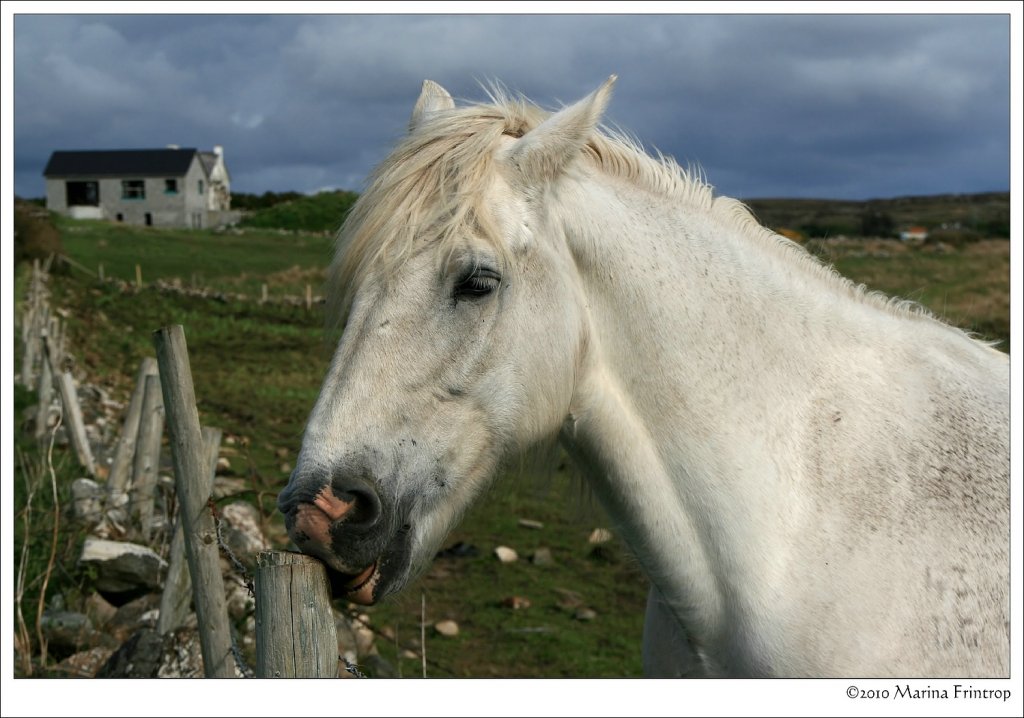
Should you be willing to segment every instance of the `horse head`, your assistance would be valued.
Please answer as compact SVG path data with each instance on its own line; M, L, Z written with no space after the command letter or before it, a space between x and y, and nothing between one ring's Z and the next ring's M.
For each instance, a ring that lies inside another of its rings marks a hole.
M566 243L555 240L558 230L535 203L566 172L591 138L610 96L613 78L588 97L547 117L534 107L514 103L459 109L441 86L427 81L411 117L409 134L379 167L342 228L332 273L333 311L344 328L305 433L294 473L278 500L290 536L301 550L318 557L331 569L336 588L354 602L371 603L397 591L429 564L447 533L508 459L557 434L568 414L575 380L586 352L588 330L585 305Z

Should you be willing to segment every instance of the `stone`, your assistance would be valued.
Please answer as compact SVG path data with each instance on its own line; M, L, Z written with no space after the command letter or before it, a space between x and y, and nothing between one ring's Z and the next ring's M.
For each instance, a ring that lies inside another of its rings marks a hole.
M121 542L95 538L90 536L86 538L79 562L96 570L96 584L97 590L114 593L121 593L133 591L141 588L155 589L160 586L162 575L166 570L167 564L160 556L147 547L127 542Z
M97 629L102 629L117 613L118 609L97 593L92 593L85 599L84 610L86 615Z
M260 512L250 503L236 500L220 509L220 515L222 520L221 535L224 542L240 562L251 567L255 565L255 557L257 553L272 548L262 530Z
M534 565L541 566L548 566L554 564L554 560L550 549L545 547L538 547L533 553L531 557L531 561Z
M598 616L594 610L586 607L582 607L577 609L574 614L574 618L580 621L593 621Z
M518 525L521 527L530 529L539 530L543 528L543 524L542 522L530 519L520 518L518 521Z
M103 504L106 491L99 483L87 478L78 478L71 484L72 514L75 521L82 524L91 525L98 523L103 517Z
M94 678L101 667L107 662L115 650L111 647L105 647L101 646L73 654L59 663L57 669L61 674L70 677Z
M528 598L519 596L511 596L502 600L501 605L512 610L519 610L528 608L532 605Z
M518 554L514 549L504 546L499 546L495 548L494 552L498 559L503 563L511 563L518 560Z
M249 488L249 484L246 479L238 477L233 477L215 476L213 484L213 489L212 494L214 499L220 499L242 493L246 492Z
M160 667L164 640L154 629L144 628L135 632L117 649L97 672L95 677L102 678L156 678Z
M43 635L52 646L64 648L75 648L92 647L94 630L92 623L85 614L70 611L58 610L45 610L40 619L40 628Z
M122 643L135 633L141 628L153 627L146 623L145 616L151 616L152 611L159 608L160 600L160 594L151 593L129 602L117 608L115 614L105 623L104 632L113 638L116 643Z
M218 457L216 464L215 473L218 475L228 474L231 470L231 465L230 460L226 457Z
M459 631L459 625L453 620L448 619L440 621L434 625L434 629L439 635L447 637L453 637L458 635Z
M595 528L591 533L587 541L592 544L597 544L604 543L611 540L613 537L612 533L607 529L603 528Z

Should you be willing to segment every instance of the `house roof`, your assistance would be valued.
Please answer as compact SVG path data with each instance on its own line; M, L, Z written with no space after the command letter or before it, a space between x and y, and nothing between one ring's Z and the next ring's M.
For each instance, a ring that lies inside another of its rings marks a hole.
M175 177L184 176L197 152L195 148L172 149L103 150L93 151L54 151L43 173L47 177L92 176L100 177L143 176L160 176Z

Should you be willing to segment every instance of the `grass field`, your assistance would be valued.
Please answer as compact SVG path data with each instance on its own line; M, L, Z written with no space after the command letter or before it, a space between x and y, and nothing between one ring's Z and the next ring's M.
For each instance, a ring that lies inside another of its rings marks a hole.
M396 638L377 642L382 654L406 676L420 674L419 660L402 658L402 648L419 637L421 597L425 599L429 624L449 617L459 622L461 633L453 639L427 634L430 676L637 676L646 582L627 550L616 541L595 548L586 542L592 528L607 524L600 509L580 500L578 488L559 464L548 477L504 477L470 513L445 544L474 545L476 555L438 559L424 578L398 598L369 610L374 624ZM55 304L69 310L69 345L80 370L124 400L141 357L153 354L151 331L168 324L184 324L202 424L218 426L236 440L233 471L247 480L245 497L261 508L272 537L284 546L282 521L273 504L299 449L305 419L315 400L333 348L324 338L322 309L244 302L220 302L159 293L147 288L127 294L78 272L55 281ZM142 267L144 281L178 278L222 289L256 295L265 281L273 292L300 293L307 282L318 288L331 250L331 239L322 235L255 229L225 232L145 229L81 221L59 222L66 252L80 264L92 268L103 262L106 275L134 281L136 263ZM946 251L913 248L893 242L848 242L819 243L810 248L856 281L921 302L949 320L1009 344L1009 242L982 242ZM60 555L68 569L51 584L48 596L60 591L71 597L88 591L88 578L74 573L76 536L62 537ZM511 545L523 558L515 564L500 565L491 554L497 545ZM551 549L554 565L538 567L523 559L542 546ZM31 551L46 549L47 517L39 515ZM573 616L580 605L594 609L595 620L581 622ZM530 607L514 610L505 604L513 596L528 599ZM26 408L33 397L16 391L16 411ZM520 517L544 522L540 530L519 527ZM62 481L74 476L66 461L61 470ZM24 503L24 490L16 490L16 511Z

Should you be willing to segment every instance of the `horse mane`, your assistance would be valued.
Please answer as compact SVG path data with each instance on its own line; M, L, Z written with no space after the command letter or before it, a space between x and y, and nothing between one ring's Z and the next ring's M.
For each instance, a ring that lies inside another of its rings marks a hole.
M435 112L401 140L389 156L377 167L339 232L334 260L328 271L328 321L343 327L352 302L358 278L370 272L385 282L418 247L440 243L438 258L450 257L459 237L469 231L489 243L502 263L510 259L485 201L494 176L495 152L503 135L520 137L538 125L551 114L521 96L514 97L498 85L486 89L491 101ZM716 215L771 253L797 265L829 287L895 315L922 318L948 326L918 302L888 297L847 279L799 245L761 225L751 211L740 200L716 195L699 170L684 169L672 158L656 152L652 157L639 142L622 131L604 127L592 135L584 149L584 156L602 171Z

